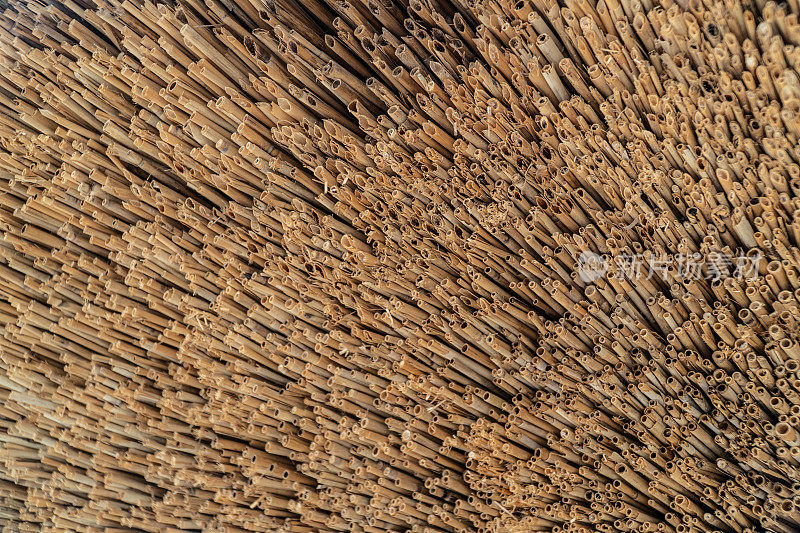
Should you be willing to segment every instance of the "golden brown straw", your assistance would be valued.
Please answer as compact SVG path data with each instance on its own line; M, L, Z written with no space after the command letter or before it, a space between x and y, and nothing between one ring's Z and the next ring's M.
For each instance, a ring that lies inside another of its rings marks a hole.
M0 526L9 531L537 532L788 533L800 530L800 99L798 1L489 1L389 0L196 2L7 0L0 18Z

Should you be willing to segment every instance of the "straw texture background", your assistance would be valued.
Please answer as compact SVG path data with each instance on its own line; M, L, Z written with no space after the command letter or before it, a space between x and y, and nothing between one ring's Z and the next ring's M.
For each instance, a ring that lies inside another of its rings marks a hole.
M800 530L800 77L798 0L519 0L187 0L177 3L130 0L3 1L0 28L0 522L8 531L421 532L795 532ZM755 268L745 277L724 258L746 258ZM639 276L618 266L620 256L642 260ZM596 277L582 275L586 256L606 269ZM680 257L703 257L697 273L679 267Z

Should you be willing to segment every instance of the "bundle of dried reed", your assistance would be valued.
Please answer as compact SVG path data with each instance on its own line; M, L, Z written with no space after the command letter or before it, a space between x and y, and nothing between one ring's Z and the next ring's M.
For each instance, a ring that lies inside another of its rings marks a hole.
M795 532L800 526L800 39L798 1L574 0L487 1L395 0L290 1L6 0L0 23L0 525L15 531L310 531Z

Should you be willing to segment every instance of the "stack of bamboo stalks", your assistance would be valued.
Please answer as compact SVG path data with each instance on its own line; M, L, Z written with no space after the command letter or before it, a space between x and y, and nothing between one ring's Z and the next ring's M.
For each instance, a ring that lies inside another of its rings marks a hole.
M800 531L800 7L798 1L730 0L408 0L169 0L2 0L0 43L0 522L8 531L380 531L723 532Z

